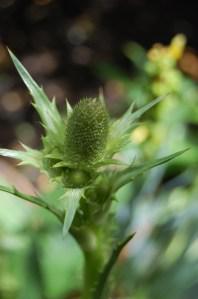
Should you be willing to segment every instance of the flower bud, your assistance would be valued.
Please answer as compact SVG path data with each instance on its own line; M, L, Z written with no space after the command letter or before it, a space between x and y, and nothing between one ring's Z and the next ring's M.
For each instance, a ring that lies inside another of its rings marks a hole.
M97 99L83 99L75 106L72 113L69 117L67 121L66 129L65 148L65 156L66 160L78 165L83 165L88 166L92 165L96 162L101 159L104 154L107 139L108 129L108 116L107 112L103 103Z

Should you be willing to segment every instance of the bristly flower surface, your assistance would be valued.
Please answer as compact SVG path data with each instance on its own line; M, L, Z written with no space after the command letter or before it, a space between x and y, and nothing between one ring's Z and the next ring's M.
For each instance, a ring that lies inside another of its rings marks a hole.
M51 180L56 181L64 190L61 200L56 203L60 208L64 215L64 220L63 231L65 235L71 227L78 228L87 223L100 219L108 212L115 194L117 190L134 179L138 175L151 168L166 162L174 158L185 151L181 151L166 157L139 165L124 165L122 161L116 160L114 157L117 153L122 151L126 145L130 142L130 135L132 130L137 124L138 120L142 114L162 100L163 97L158 98L147 105L138 110L133 113L133 104L128 110L120 119L114 121L110 120L104 101L99 98L89 99L83 99L72 109L69 103L66 101L65 114L65 119L61 116L56 106L55 99L49 100L42 88L39 87L13 53L9 51L12 60L19 74L26 85L33 99L32 104L37 111L41 119L41 123L45 130L45 134L42 138L42 149L38 150L32 149L23 144L24 151L18 151L6 149L0 149L0 155L13 158L19 159L22 164L28 164L38 168L47 174ZM115 167L108 167L113 164Z
M65 153L66 159L68 158L71 162L71 163L79 165L84 163L86 165L92 165L98 161L103 157L107 140L108 130L108 114L104 105L99 99L83 99L75 106L72 114L68 118L66 126Z

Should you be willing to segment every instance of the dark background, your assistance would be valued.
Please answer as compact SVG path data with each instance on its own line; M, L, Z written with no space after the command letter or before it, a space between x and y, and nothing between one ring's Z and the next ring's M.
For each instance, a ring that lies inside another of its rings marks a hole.
M148 49L154 42L161 42L167 44L174 35L181 32L187 36L188 45L196 50L198 46L198 37L196 29L198 24L197 11L198 6L196 1L171 1L163 0L157 1L135 0L98 0L94 1L82 0L65 1L51 0L0 0L0 7L0 96L1 110L0 117L1 147L10 145L17 134L14 129L22 120L33 123L36 117L31 106L29 105L30 99L22 82L10 62L5 49L6 44L23 63L34 78L43 86L50 97L55 95L60 106L66 97L75 102L82 96L96 96L99 88L104 82L98 75L95 67L101 63L108 62L112 63L130 74L132 70L131 62L123 55L123 45L129 41L136 41ZM7 109L7 104L13 95L19 105L14 108Z

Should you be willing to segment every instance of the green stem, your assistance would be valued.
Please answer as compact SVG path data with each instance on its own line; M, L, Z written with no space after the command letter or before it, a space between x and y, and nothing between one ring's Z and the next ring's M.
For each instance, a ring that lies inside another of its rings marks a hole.
M0 191L6 192L13 195L18 197L24 200L35 204L46 209L51 212L62 222L63 222L64 217L64 213L60 210L56 208L50 204L49 204L42 199L42 198L34 196L28 195L18 191L18 190L13 187L14 188L10 188L5 186L0 185Z
M101 271L104 265L106 257L107 252L107 248L104 244L103 235L101 228L95 227L91 229L85 226L84 229L77 233L73 232L75 238L79 244L84 254L84 263L83 288L82 292L81 299L91 299Z
M96 249L95 250L87 252L84 252L85 259L84 278L84 284L83 288L82 299L91 299L94 291L95 286L98 280L99 274L103 266L104 260L104 259L100 251Z

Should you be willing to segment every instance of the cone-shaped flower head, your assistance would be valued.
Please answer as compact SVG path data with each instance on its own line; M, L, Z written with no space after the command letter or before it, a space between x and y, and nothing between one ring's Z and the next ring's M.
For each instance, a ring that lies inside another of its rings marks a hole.
M108 129L108 123L109 121L107 112L104 104L100 100L96 99L83 99L74 107L73 111L67 121L66 129L65 146L65 155L66 159L75 164L84 166L88 166L92 165L98 161L102 158L104 154L107 141Z

